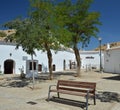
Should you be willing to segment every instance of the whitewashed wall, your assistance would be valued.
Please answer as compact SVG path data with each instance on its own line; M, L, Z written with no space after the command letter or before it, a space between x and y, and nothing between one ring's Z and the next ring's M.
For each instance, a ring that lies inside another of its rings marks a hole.
M26 57L30 58L30 56L26 54L26 53L22 51L22 48L20 48L17 50L16 51L15 46L9 45L0 45L0 62L1 68L0 68L3 73L4 71L4 62L9 59L11 59L15 62L14 73L20 73L19 67L20 68L27 66L26 65L25 61L21 58L23 58L23 56L28 56ZM11 53L11 57L10 55Z
M18 69L23 68L25 73L26 71L26 60L23 60L23 56L25 59L26 57L28 61L29 60L31 59L31 56L27 54L23 51L21 47L18 47L20 48L16 50L15 47L16 46L10 45L0 45L0 72L1 70L3 74L4 70L4 62L9 59L11 59L15 62L14 69L14 73L20 73L20 70ZM55 53L52 49L53 59L53 65L54 63L56 68L55 69L56 71L60 71L63 70L63 61L65 58L66 62L66 69L69 69L69 60L75 61L74 53L73 52L65 51L58 51L55 55ZM48 61L46 52L38 51L36 51L36 56L34 56L34 60L38 60L38 64L41 64L42 66L42 70L44 71L48 71ZM47 70L44 70L45 69Z
M15 62L14 67L14 71L12 71L16 74L19 74L20 72L20 68L23 68L24 72L26 72L26 60L31 60L31 56L27 54L23 51L21 47L18 47L20 48L16 50L15 47L15 45L4 45L0 44L0 71L4 72L4 63L7 59L11 59ZM53 59L53 63L55 66L55 71L63 71L63 62L65 59L66 63L66 69L70 69L70 61L76 63L75 56L73 52L69 50L70 51L59 51L56 53L52 50ZM100 59L99 52L93 51L84 51L80 52L82 64L82 69L86 69L86 66L95 67L98 69L99 69ZM48 71L48 60L46 52L38 51L36 51L36 56L34 56L34 60L37 60L39 65L40 63L42 66L42 72L47 71ZM93 57L93 59L88 59L85 57ZM102 64L103 62L103 58L102 59ZM102 65L104 66L103 63ZM103 53L102 56L103 57Z
M104 59L104 72L116 73L120 73L120 47L116 48L112 48L105 51L104 56L105 56Z
M98 51L82 51L80 55L81 55L82 67L84 69L89 69L93 68L100 69L100 52ZM104 67L104 57L103 53L101 53L101 57L102 67Z

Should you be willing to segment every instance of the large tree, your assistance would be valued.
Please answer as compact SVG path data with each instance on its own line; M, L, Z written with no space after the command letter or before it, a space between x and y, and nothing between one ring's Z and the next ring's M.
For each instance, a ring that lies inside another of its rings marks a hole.
M64 36L68 34L63 34L68 32L63 28L57 25L57 21L54 10L55 3L50 0L45 0L47 1L41 0L30 0L30 4L31 6L29 11L29 15L28 19L23 20L21 19L17 19L3 25L11 29L16 29L16 33L13 39L16 41L17 45L17 47L20 45L22 45L24 51L25 51L32 56L33 56L34 52L35 52L34 49L42 49L42 50L47 52L48 62L48 66L50 75L50 79L53 79L52 68L52 54L51 49L56 50L59 48L60 48L60 43L58 39L62 38Z
M56 14L54 10L55 6L55 2L50 0L31 0L31 8L32 10L30 14L31 19L33 19L36 26L39 30L37 30L39 34L40 38L41 37L40 41L38 41L41 47L39 48L42 49L42 50L47 52L48 62L48 67L50 75L50 79L53 79L53 75L52 70L53 70L52 65L52 54L51 49L56 50L58 50L60 48L60 44L59 40L62 35L62 37L65 35L63 34L68 32L63 28L62 28L59 26L57 24Z
M68 47L72 47L74 51L77 63L77 76L80 76L81 64L80 54L79 51L78 44L81 43L83 47L89 43L91 37L96 37L98 30L97 24L98 25L100 25L99 19L100 15L98 12L92 12L88 10L90 10L90 6L93 1L94 0L75 0L73 3L72 0L63 0L62 2L58 3L58 5L56 7L56 14L59 24L69 31L70 32L72 36L69 40L71 39L72 40L68 42L66 37L66 42L64 43L70 46Z

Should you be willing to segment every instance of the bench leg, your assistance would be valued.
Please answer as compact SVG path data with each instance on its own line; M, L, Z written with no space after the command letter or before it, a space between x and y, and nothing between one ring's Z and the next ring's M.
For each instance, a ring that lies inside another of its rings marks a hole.
M57 95L59 99L60 97L59 92L57 92Z
M94 105L96 105L96 96L94 96Z
M50 90L48 93L48 102L50 99Z
M48 102L50 99L50 91L51 93L50 89L51 91L51 86L49 86L48 97Z
M89 93L88 91L86 98L86 110L88 110L88 103Z

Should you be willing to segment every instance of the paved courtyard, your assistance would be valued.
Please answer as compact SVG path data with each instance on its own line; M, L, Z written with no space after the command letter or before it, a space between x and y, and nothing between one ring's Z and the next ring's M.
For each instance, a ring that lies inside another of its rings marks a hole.
M120 110L120 75L116 74L105 73L93 72L94 71L86 72L82 71L81 78L75 77L75 73L73 71L67 72L69 71L65 71L63 72L54 73L54 78L51 82L51 80L48 80L48 74L40 74L39 78L37 80L36 78L34 90L32 88L32 80L20 79L19 75L0 75L0 110L85 110L85 98L76 96L68 95L61 95L61 99L55 98L51 98L51 101L47 102L48 89L49 85L54 84L56 84L59 79L71 80L84 81L95 82L97 83L96 92L96 101L97 101L96 105L93 104L93 100L90 99L89 101L89 105L88 110ZM56 93L52 93L51 95L56 97Z

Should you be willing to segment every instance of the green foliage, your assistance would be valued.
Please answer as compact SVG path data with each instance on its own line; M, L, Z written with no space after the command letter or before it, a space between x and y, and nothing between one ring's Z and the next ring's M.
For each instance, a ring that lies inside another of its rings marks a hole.
M7 36L5 32L1 31L0 32L0 37L6 37Z
M37 47L38 49L38 45L37 41L40 39L36 36L37 34L35 30L34 25L35 24L31 24L33 23L28 19L24 19L24 20L19 18L17 19L16 19L12 21L5 24L4 26L11 29L15 29L16 31L15 35L11 37L16 41L17 45L17 49L19 46L22 46L23 50L29 54L35 54L35 51L34 51Z
M34 47L38 49L40 48L41 49L46 50L45 48L45 44L47 44L50 49L55 49L57 50L60 46L60 44L64 44L66 46L70 46L72 47L78 44L78 43L82 43L83 46L87 45L87 43L89 43L91 37L96 37L98 31L97 25L98 25L102 24L99 21L100 14L97 12L90 12L89 10L90 6L93 1L94 0L76 0L73 2L70 0L63 0L62 2L58 2L55 0L30 0L31 8L30 6L29 14L29 18L24 20L20 18L7 23L3 26L13 29L13 28L17 30L15 36L16 42L17 40L18 45L22 45L25 51L29 52L27 48L30 47ZM33 43L27 43L27 41ZM12 38L13 40L13 35ZM37 45L40 44L42 45Z
M31 0L31 7L32 5L31 11L32 9L31 13L29 13L32 20L34 20L34 22L37 28L38 28L38 32L41 37L41 40L39 42L41 45L41 49L45 51L46 49L46 43L48 48L49 46L49 49L53 49L56 50L60 48L61 41L62 42L64 42L63 37L65 37L66 36L68 32L62 27L59 26L61 25L58 25L57 17L55 11L55 5L57 5L53 2L55 1L48 0L44 1L46 0Z
M70 32L72 37L71 38L71 42L68 43L72 46L76 45L81 42L83 46L87 45L87 42L88 44L91 37L96 37L98 30L97 25L100 25L101 23L99 21L100 14L97 12L90 12L89 9L91 4L93 0L78 0L74 1L74 3L73 4L71 0L64 0L64 1L59 3L57 7L56 5L56 9L57 19L60 25L62 26Z

